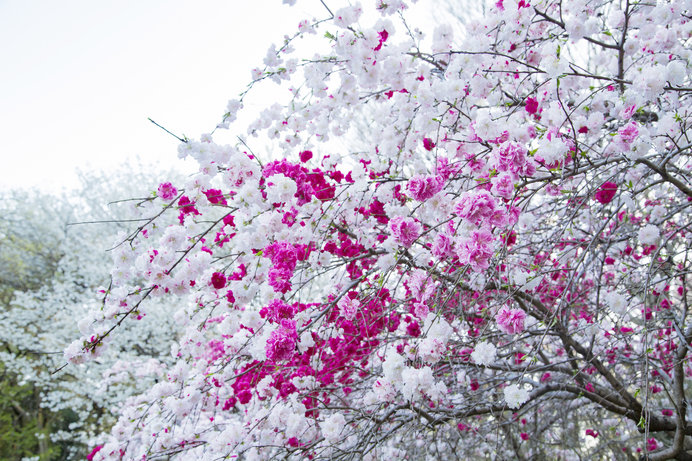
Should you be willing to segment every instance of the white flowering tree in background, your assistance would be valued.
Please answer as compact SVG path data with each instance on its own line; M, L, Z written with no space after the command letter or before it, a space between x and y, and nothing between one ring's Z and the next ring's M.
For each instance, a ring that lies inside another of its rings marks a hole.
M106 354L112 336L150 311L153 302L188 295L192 301L176 311L175 318L186 329L160 382L128 400L112 433L102 436L91 459L270 459L287 457L317 459L688 459L690 347L690 210L692 195L689 127L691 87L689 68L692 2L501 0L455 35L447 24L423 33L407 23L407 4L395 0L340 8L324 2L326 20L301 22L296 35L270 49L248 90L230 104L217 130L198 139L183 139L178 154L197 160L200 171L185 183L162 183L148 205L151 218L119 245L111 285L83 333L64 353L77 365ZM269 107L246 129L233 122L253 95L270 79L286 89L286 98ZM238 144L216 142L228 132L238 136ZM148 315L141 323L160 328ZM164 226L167 215L178 221Z
M79 333L78 325L90 324L89 312L98 306L109 280L113 262L108 251L119 234L125 235L132 228L137 200L105 205L116 198L131 196L133 190L141 190L145 196L150 194L145 185L154 179L122 171L84 175L82 187L73 192L53 195L13 191L3 193L2 206L3 217L0 256L2 263L0 286L3 296L0 314L0 362L3 372L2 384L22 398L9 396L8 413L16 413L15 421L3 428L5 435L0 448L7 456L38 455L40 459L76 459L87 454L91 438L114 424L113 411L129 394L139 392L152 384L141 376L155 377L170 355L170 347L177 330L170 313L175 310L175 301L156 303L148 313L154 322L144 328L141 323L134 322L124 328L115 340L113 349L90 367L81 366L57 371L63 364L62 351Z

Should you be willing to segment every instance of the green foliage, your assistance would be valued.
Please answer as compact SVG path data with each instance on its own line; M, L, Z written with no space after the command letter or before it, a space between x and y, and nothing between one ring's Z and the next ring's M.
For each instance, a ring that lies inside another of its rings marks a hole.
M51 442L50 435L54 430L67 429L75 416L68 411L63 411L56 413L40 406L40 391L30 383L21 383L0 364L0 460L17 461L27 458L38 459L42 461L54 461L68 459L68 453L83 455L84 448L69 450L65 444Z

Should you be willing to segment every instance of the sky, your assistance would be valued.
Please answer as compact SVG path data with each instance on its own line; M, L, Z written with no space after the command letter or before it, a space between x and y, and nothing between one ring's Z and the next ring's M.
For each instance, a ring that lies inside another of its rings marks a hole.
M208 0L193 2L176 0L120 1L65 0L55 1L0 0L0 128L0 188L21 187L53 191L77 185L75 169L109 168L137 157L145 163L186 168L176 156L178 141L148 121L150 117L176 134L197 137L212 130L221 119L228 100L238 95L250 80L250 69L260 65L268 47L296 30L300 19L324 16L325 10L318 0L303 0L291 8L277 0L248 1Z
M300 20L329 17L320 0L298 0L294 6L285 5L279 0L206 0L193 2L180 0L114 1L73 0L0 0L0 116L0 190L19 187L54 192L79 185L75 169L109 169L121 164L136 165L135 158L156 168L192 171L192 166L177 159L178 141L147 120L151 118L177 135L195 138L214 129L225 111L227 101L238 96L251 79L250 69L260 66L269 46L294 33ZM346 0L331 0L326 2L334 10ZM420 2L415 8L429 10Z

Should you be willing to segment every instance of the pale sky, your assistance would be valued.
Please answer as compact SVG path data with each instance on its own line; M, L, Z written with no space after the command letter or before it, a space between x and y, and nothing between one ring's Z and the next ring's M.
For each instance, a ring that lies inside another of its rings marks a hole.
M0 175L0 190L12 187L39 188L50 192L77 185L76 168L106 169L139 156L144 163L159 162L163 166L190 170L177 157L178 141L149 122L150 117L176 134L195 138L214 129L225 111L227 100L237 97L251 79L250 69L263 66L262 61L271 43L281 44L284 35L296 33L299 20L329 17L320 0L300 0L292 7L282 4L281 0L149 0L145 1L65 0L0 0ZM326 2L334 11L346 0L331 0ZM415 8L428 14L432 9L420 2ZM427 16L418 12L410 17ZM447 2L427 3L441 6Z
M52 1L0 0L0 107L0 188L23 186L54 190L75 184L75 167L108 167L138 155L146 162L178 163L176 152L178 141L147 121L149 116L175 133L195 137L212 130L221 119L228 100L237 96L251 79L250 69L261 65L268 46L297 30L300 19L325 16L325 11L318 0L303 0L293 7L284 6L280 0L239 1L229 0L182 1L178 0L118 1L69 0Z

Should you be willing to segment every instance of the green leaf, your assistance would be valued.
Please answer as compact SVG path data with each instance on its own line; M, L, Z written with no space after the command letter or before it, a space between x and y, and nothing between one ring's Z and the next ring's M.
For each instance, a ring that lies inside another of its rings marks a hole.
M642 416L640 416L640 419L637 425L639 427L643 429L644 429L646 423L645 419L642 414Z

